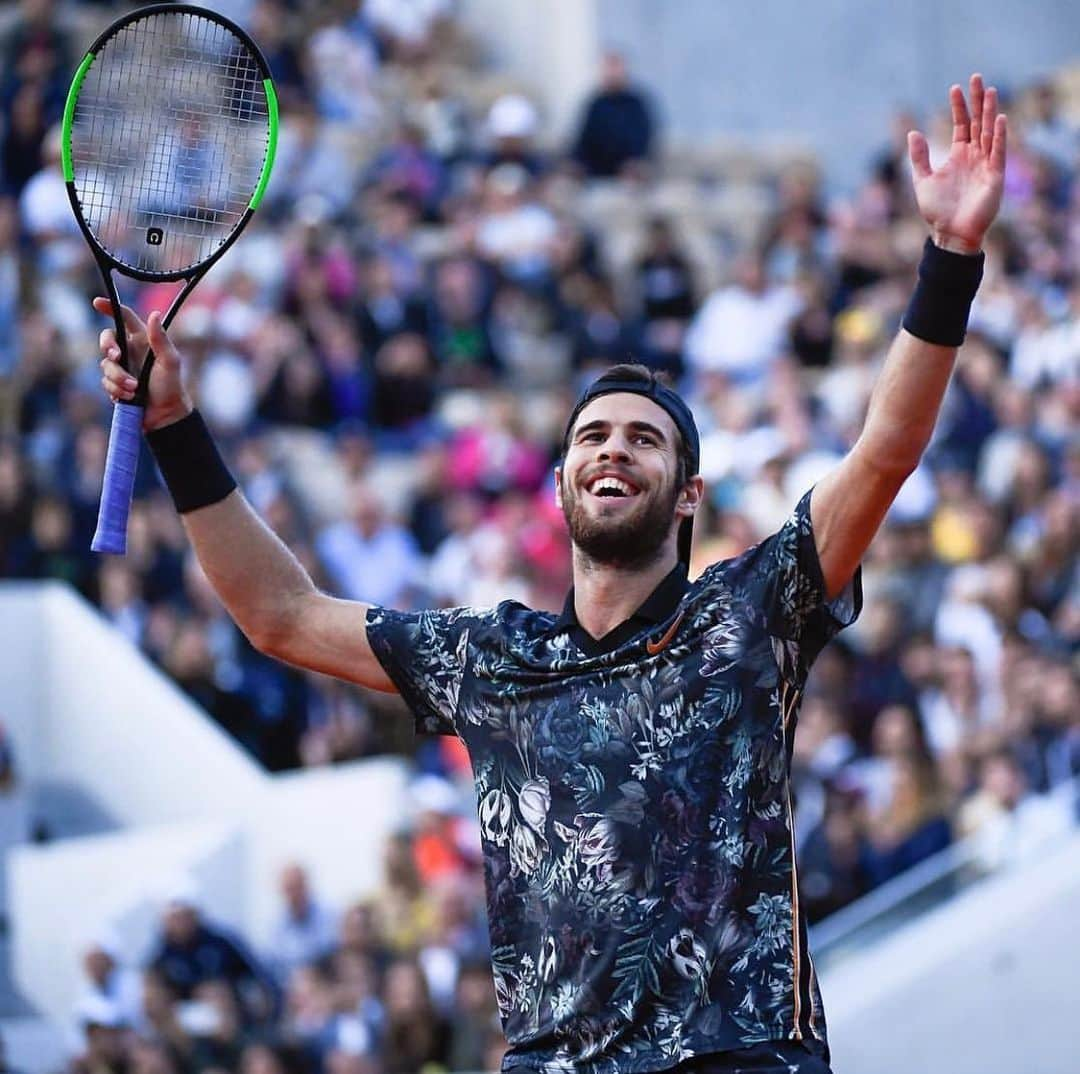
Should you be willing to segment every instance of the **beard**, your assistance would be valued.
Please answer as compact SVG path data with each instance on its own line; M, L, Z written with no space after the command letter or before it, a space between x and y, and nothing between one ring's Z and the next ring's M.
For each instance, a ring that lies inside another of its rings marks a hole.
M569 488L564 477L563 492L563 511L573 545L594 562L625 569L648 566L658 558L671 530L679 489L673 485L650 496L645 493L637 494L643 502L635 510L619 517L591 516L585 507L583 495Z

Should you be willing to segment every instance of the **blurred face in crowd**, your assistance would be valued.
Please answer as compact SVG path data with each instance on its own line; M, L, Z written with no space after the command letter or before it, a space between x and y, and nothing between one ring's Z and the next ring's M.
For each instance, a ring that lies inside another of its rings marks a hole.
M426 1009L429 1005L429 1000L426 983L419 966L410 961L403 960L392 963L386 973L384 984L385 1003L388 1013L409 1015Z
M981 775L984 789L999 803L1006 808L1013 809L1023 797L1025 792L1025 782L1019 767L1008 757L1002 755L988 757L984 762Z
M164 920L164 932L169 942L183 946L191 942L195 937L199 928L199 920L198 911L191 905L177 902L170 904L166 910Z
M383 519L383 511L381 503L377 495L370 486L364 483L357 483L352 490L351 516L361 534L366 538L372 537L381 527Z
M372 910L369 905L360 903L351 906L342 917L340 931L342 947L363 952L376 946L377 939Z
M601 67L601 86L608 92L616 92L626 88L628 84L628 72L625 58L619 53L615 51L608 51L603 57Z
M282 894L291 912L296 916L301 917L305 915L308 908L310 895L308 887L306 873L300 865L290 865L283 870L281 881Z
M86 952L83 964L87 976L101 988L106 983L114 967L113 959L101 948L96 946Z
M767 283L763 261L756 253L744 253L738 260L735 267L735 280L738 286L745 290L754 294L759 294L764 291Z
M562 468L557 471L556 503L564 512L573 544L593 562L626 567L643 566L655 561L683 518L675 512L683 489L677 483L679 434L668 412L648 398L633 393L612 393L595 398L580 412L570 436Z
M919 751L919 741L916 729L916 718L911 709L903 705L889 705L882 709L876 718L872 734L874 751L878 756L894 758L913 755Z
M33 516L33 532L36 543L42 548L48 550L58 550L66 547L71 537L71 517L67 505L60 500L42 499L35 504Z
M252 1044L245 1048L240 1060L239 1068L240 1074L284 1074L285 1068L277 1054L266 1044Z

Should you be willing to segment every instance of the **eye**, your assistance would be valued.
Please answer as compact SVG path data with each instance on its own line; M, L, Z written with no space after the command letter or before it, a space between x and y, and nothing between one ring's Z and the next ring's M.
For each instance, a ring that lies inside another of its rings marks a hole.
M634 442L650 446L655 446L656 441L653 437L645 433L637 433L634 438Z

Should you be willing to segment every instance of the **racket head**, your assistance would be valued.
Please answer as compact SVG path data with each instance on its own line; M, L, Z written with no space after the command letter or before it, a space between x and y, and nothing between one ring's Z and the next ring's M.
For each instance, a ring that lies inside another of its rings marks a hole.
M116 20L94 41L76 72L67 99L62 130L62 162L65 181L75 217L99 262L138 280L178 280L202 274L235 241L263 196L273 163L278 131L277 102L266 61L249 35L230 20L207 9L185 4L162 4L141 8Z

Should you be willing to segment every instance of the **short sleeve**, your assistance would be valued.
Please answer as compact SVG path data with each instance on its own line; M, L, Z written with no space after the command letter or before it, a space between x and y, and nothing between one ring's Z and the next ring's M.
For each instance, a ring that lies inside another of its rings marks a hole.
M773 639L773 647L782 676L798 686L802 686L815 659L830 640L857 619L862 607L861 568L857 569L844 591L829 601L814 536L810 508L812 489L805 494L781 529L741 557L739 585L748 601L764 616L766 630Z
M456 735L460 690L465 675L470 629L477 621L477 613L470 609L442 609L403 613L373 606L367 614L367 637L372 650L413 714L417 733Z

